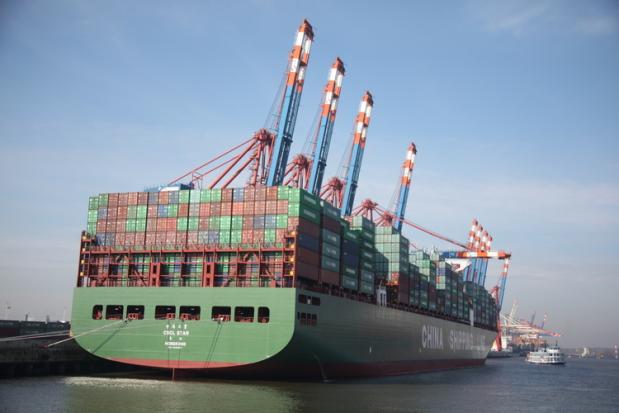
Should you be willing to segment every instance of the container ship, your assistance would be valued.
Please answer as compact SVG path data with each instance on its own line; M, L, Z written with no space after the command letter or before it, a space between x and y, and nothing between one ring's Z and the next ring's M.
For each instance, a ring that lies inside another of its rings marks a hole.
M509 259L509 254L491 251L489 237L479 225L472 227L468 244L458 243L459 251L425 251L414 247L402 233L403 223L430 232L406 220L404 216L416 151L414 144L408 146L392 209L384 209L370 199L353 208L373 102L372 93L364 92L354 126L353 137L339 175L322 183L344 72L344 64L338 57L330 68L319 116L305 153L288 158L313 35L312 26L304 20L296 34L283 86L276 100L273 126L258 131L251 139L165 185L140 192L100 194L89 198L87 228L81 235L77 280L73 298L71 334L80 346L96 356L123 363L214 376L271 378L275 377L330 378L392 375L482 365L497 334L497 309L502 293L498 286L491 294L483 287L488 258ZM247 178L245 185L231 186L240 175ZM218 174L209 184L204 182L215 169Z

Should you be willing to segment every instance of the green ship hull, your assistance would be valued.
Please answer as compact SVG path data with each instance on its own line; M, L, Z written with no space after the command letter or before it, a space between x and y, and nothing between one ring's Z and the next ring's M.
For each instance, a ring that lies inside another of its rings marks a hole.
M72 333L79 345L96 356L129 364L218 376L271 378L282 377L331 378L394 375L478 365L483 364L496 335L494 331L438 317L297 288L164 288L99 287L95 288L74 288ZM94 319L93 310L98 307L122 306L123 314L117 319ZM200 309L199 319L182 319L178 310L182 305ZM174 307L174 319L155 319L156 306ZM128 313L129 306L143 306L143 319L131 319ZM236 318L237 307L254 309L250 317ZM230 318L218 316L214 309L230 308ZM260 318L259 308L268 308L268 316Z

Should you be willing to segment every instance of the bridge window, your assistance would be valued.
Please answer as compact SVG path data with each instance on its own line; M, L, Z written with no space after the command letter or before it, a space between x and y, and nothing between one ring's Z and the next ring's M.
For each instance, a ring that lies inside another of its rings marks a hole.
M180 309L180 316L181 320L200 320L200 307L198 306L181 306Z
M230 321L231 313L231 307L227 306L213 306L212 309L212 315L211 317L213 321L226 322Z
M252 307L235 307L235 321L238 322L253 322L254 320L254 308Z
M270 320L270 309L267 307L259 307L258 310L258 323L268 323Z
M156 306L155 311L155 319L162 320L168 319L168 320L177 318L176 317L176 307L174 306Z
M311 303L312 305L319 306L320 304L320 298L316 297L311 297Z
M101 320L103 317L103 306L101 305L95 305L94 307L93 305L92 315L92 319L97 320Z
M142 320L144 317L144 306L142 305L131 305L127 306L127 318L130 320Z
M123 306L121 305L107 305L106 308L106 319L111 320L121 320L123 316Z

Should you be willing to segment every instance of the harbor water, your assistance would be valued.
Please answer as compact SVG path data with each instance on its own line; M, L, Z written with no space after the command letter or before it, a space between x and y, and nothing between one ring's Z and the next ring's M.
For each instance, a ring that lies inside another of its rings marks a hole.
M219 412L366 412L505 412L528 411L563 412L619 412L619 360L570 359L566 366L538 366L525 363L522 358L488 360L484 367L399 377L329 382L270 382L228 381L201 379L171 381L169 378L147 374L131 375L52 376L8 379L0 381L0 412L14 413L47 412L53 413L104 412Z

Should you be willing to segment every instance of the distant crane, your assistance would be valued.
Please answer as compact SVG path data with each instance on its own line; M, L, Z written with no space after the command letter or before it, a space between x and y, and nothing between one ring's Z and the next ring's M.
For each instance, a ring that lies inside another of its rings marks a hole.
M356 192L367 136L367 130L370 124L371 114L374 102L370 92L366 91L361 100L354 127L352 145L340 172L339 176L331 178L322 188L320 195L321 197L336 207L341 209L341 215L346 216L351 214Z
M305 189L318 196L322 185L326 164L341 91L342 83L345 73L344 64L340 58L336 58L330 69L320 106L320 114L309 141L309 150L295 156L293 160L288 166L285 173L284 185Z

